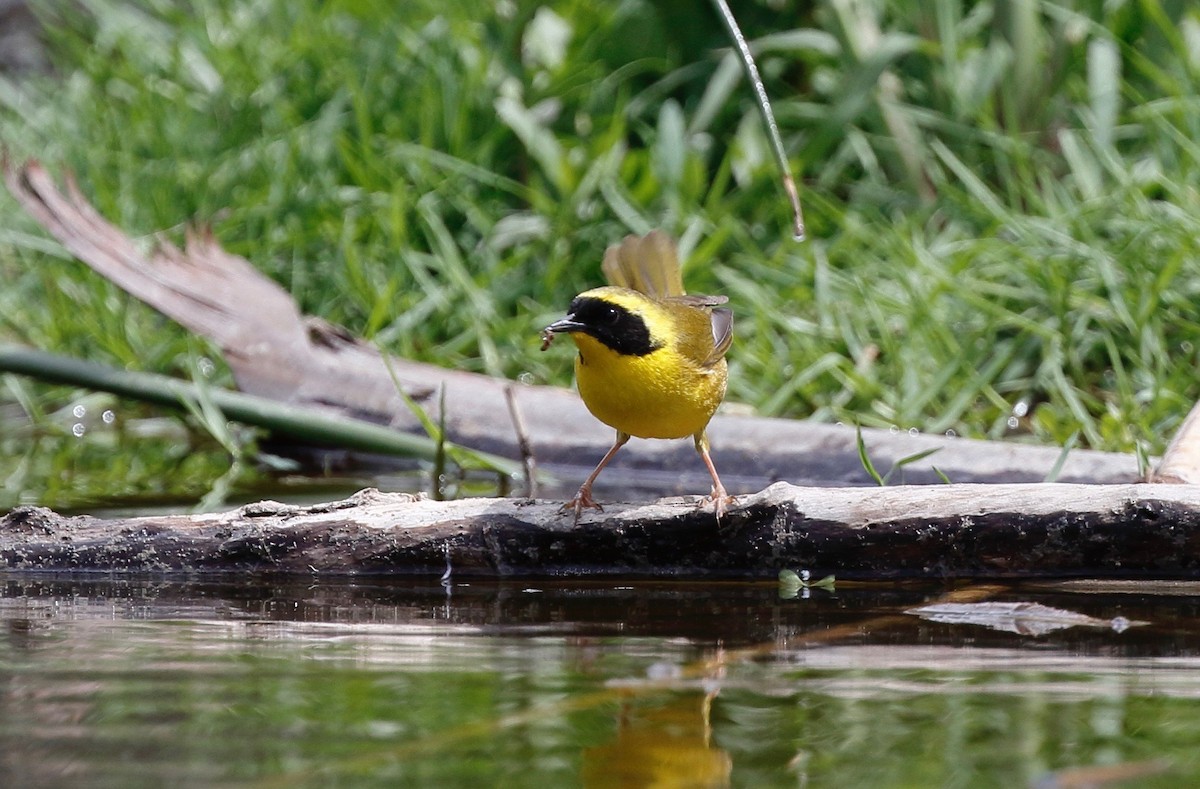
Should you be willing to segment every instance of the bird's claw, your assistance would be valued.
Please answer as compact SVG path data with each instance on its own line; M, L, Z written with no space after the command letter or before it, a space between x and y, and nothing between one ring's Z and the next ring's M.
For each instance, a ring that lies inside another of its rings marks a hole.
M722 488L720 489L713 489L709 495L701 499L697 506L701 508L706 507L709 503L713 504L716 518L719 524L722 517L726 512L728 507L736 502L736 497L730 495Z
M590 491L581 488L575 496L561 507L559 512L564 513L569 511L573 511L573 524L577 526L581 513L584 508L590 508L599 511L603 511L603 507L592 498Z

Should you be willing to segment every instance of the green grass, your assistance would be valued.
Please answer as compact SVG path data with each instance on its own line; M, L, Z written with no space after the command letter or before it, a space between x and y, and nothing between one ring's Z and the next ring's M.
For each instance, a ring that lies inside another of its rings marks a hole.
M101 212L136 235L210 221L222 242L286 286L302 306L400 354L453 367L567 385L571 367L558 356L539 354L537 332L577 292L598 282L602 249L625 233L663 226L682 238L690 290L728 293L738 318L729 397L765 414L1062 444L1078 432L1080 446L1158 452L1200 392L1194 372L1200 347L1200 15L1181 4L982 2L899 3L747 4L735 10L754 45L802 190L811 241L792 243L789 213L752 100L709 6L684 2L526 3L351 0L310 5L269 0L124 3L42 1L56 74L0 83L0 137L14 153L73 170ZM189 375L195 356L214 353L63 256L5 195L0 210L0 339L150 371ZM38 454L78 469L82 450L46 417L79 394L6 378L0 388L0 410L41 436ZM49 481L57 466L13 476L32 446L11 430L0 433L0 502L70 500ZM174 465L146 460L121 485L206 487L204 473L172 484ZM215 444L207 474L219 479L230 463ZM1009 423L1018 402L1025 410L1014 432Z

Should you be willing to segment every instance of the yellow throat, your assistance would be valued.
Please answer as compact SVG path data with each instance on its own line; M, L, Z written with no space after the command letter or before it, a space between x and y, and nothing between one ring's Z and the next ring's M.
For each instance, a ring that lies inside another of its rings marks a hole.
M571 331L571 336L580 351L575 361L576 384L586 406L597 419L624 433L641 438L682 438L702 432L726 394L727 366L723 355L710 362L715 343L706 308L659 301L632 290L610 286L581 293L576 301L594 299L622 310L646 326L648 342L636 347L633 342L613 348L610 340L582 331Z

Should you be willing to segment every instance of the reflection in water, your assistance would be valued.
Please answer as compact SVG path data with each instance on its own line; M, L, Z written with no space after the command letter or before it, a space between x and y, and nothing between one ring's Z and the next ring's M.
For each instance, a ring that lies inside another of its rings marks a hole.
M92 699L103 686L98 680L65 676L51 686L24 678L5 661L4 671L0 671L0 720L5 720L4 733L13 735L0 753L0 785L12 786L68 785L82 779L87 773L85 761L66 754L54 745L84 740L87 735L89 714L93 711ZM12 618L7 621L7 642L14 650L36 656L40 640L49 636L50 627L44 619Z
M1200 778L1200 758L1190 734L1200 727L1200 602L1191 595L1029 593L1010 589L973 589L955 598L1037 603L1107 621L1120 617L1149 623L1126 631L1075 627L1032 636L918 618L903 612L946 597L935 591L887 587L815 591L809 600L781 600L773 586L758 584L537 583L442 586L374 580L340 584L188 584L11 579L0 583L0 786L396 786L763 786L804 784L838 786L1022 786L1055 776L1120 775L1119 765L1169 765L1168 772L1140 775L1138 786L1187 786Z
M622 703L618 717L616 738L608 744L583 749L583 785L593 789L609 789L643 787L647 789L706 789L728 786L732 769L730 754L712 744L711 709L714 692L677 694L649 705Z
M1035 781L1031 786L1035 789L1101 789L1108 786L1139 780L1169 772L1170 764L1163 760L1149 760L1140 762L1124 762L1115 764L1073 768L1067 768L1049 773Z

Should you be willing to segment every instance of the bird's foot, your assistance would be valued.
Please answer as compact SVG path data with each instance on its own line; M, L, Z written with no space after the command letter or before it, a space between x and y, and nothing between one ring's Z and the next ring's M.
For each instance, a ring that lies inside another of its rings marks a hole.
M736 497L729 495L722 486L719 488L714 488L710 494L700 500L698 507L702 508L711 503L714 508L716 518L719 523L726 511L728 506L736 503Z
M603 507L593 499L590 492L590 488L581 487L575 496L561 507L559 512L564 513L569 511L573 511L573 525L577 525L583 509L588 508L596 509L598 511L603 511Z

